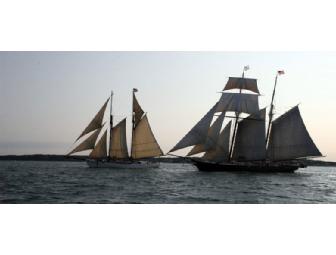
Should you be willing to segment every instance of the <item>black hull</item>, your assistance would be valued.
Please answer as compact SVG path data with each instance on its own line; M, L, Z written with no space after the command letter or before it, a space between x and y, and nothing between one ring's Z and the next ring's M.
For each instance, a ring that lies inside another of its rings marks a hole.
M297 163L284 163L280 164L272 163L266 164L268 163L220 163L208 162L196 160L192 160L194 164L200 171L213 172L254 172L275 173L280 172L289 173L293 173L301 167L306 167Z

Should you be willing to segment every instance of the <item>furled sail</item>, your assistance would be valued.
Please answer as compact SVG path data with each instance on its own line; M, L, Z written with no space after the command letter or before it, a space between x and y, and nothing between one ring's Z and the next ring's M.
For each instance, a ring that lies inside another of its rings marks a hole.
M204 143L208 134L208 131L214 115L215 111L217 107L217 102L210 110L193 128L176 144L174 148L169 151L171 152L184 148L194 145L200 144Z
M140 121L133 131L132 144L132 149L131 154L133 159L147 158L151 157L162 156L163 154L162 150L157 142L151 129L148 120L147 115L145 115Z
M95 143L101 130L101 128L100 128L95 131L85 140L80 144L73 150L67 155L69 155L74 153L83 151L87 150L94 149L95 145Z
M224 89L224 90L237 89L242 89L247 90L260 94L258 88L256 79L245 78L239 77L229 77L229 79Z
M219 136L218 139L215 149L207 151L204 155L203 158L210 161L217 162L223 162L228 160L229 154L230 135L231 127L231 122L232 124L231 120L225 127Z
M252 115L238 123L238 127L234 145L234 148L232 158L239 161L254 160L264 160L266 156L265 133L265 124L266 108L263 108L258 114Z
M270 138L267 150L267 155L269 159L274 160L287 160L310 156L322 156L322 155L314 143L309 134L302 119L298 106L296 106L281 116L272 123L271 130Z
M220 100L216 109L216 112L233 111L238 113L242 113L253 114L258 113L259 109L258 95L254 94L231 93L230 93L222 93Z
M101 138L96 145L93 150L90 154L89 157L95 159L99 159L106 158L107 156L107 130L106 130Z
M144 112L141 107L136 98L134 92L133 95L133 106L134 122L134 126L136 127L140 121L144 113Z
M104 115L109 99L104 103L104 104L102 107L93 119L81 134L76 140L77 141L83 136L97 129L102 127L103 126L102 124Z
M219 137L220 132L225 115L225 112L223 112L216 120L210 128L208 132L208 134L204 143L202 144L195 145L192 149L188 154L187 156L189 156L203 152L214 149L216 146L218 137Z
M111 136L110 157L120 159L124 159L128 158L127 138L126 137L126 118L120 122L112 129Z

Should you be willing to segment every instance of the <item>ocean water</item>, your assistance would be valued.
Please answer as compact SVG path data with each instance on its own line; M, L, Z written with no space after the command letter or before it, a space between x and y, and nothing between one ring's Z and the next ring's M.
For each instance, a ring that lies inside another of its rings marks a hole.
M191 164L174 164L162 163L159 169L144 170L92 169L88 168L85 162L45 162L23 161L0 161L0 203L36 203L40 204L79 203L175 203L318 203L336 203L336 167L309 167L290 174L286 173L269 174L261 173L227 173L223 172L213 173L200 172Z

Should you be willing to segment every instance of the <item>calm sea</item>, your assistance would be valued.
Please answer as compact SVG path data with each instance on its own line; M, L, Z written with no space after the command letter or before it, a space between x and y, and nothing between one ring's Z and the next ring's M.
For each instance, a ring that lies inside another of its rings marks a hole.
M189 164L172 164L162 163L159 169L145 170L89 169L85 162L45 162L23 161L0 161L0 203L336 203L336 169L332 167L308 167L293 174L233 173L208 173L200 172L193 166Z

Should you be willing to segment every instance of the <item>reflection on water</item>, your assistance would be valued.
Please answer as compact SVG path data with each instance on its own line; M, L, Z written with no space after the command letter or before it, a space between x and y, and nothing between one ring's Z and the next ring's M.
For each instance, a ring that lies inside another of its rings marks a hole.
M159 169L140 170L92 169L87 167L85 162L46 162L0 161L0 203L336 203L336 173L335 168L317 167L308 167L293 174L289 173L268 174L262 173L227 173L223 172L207 173L197 171L194 166L187 164L170 164L162 163Z

